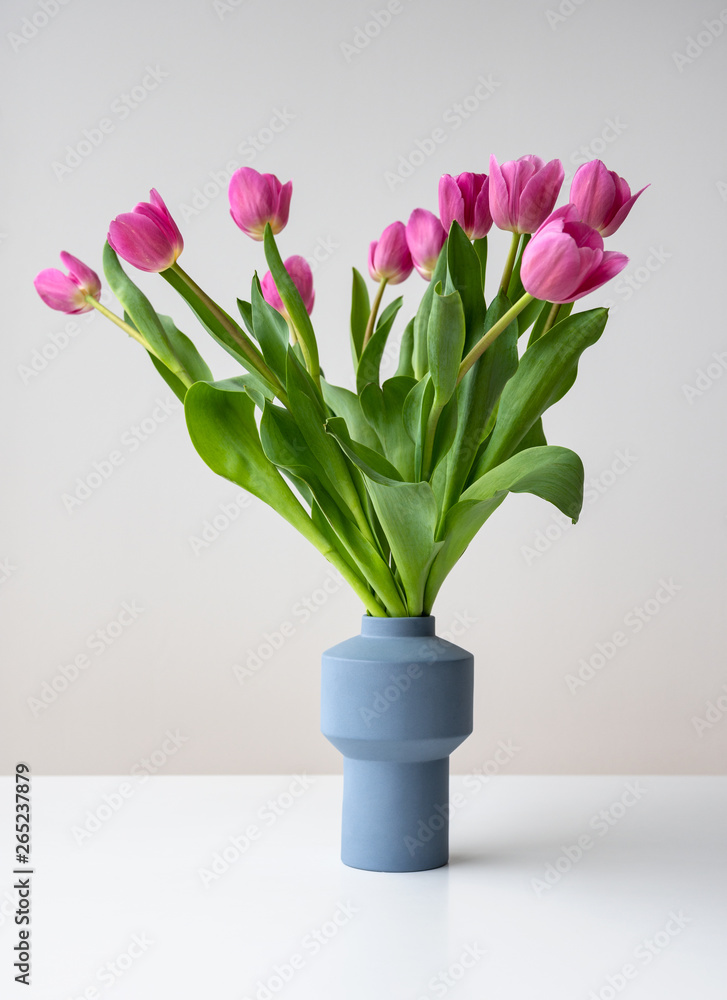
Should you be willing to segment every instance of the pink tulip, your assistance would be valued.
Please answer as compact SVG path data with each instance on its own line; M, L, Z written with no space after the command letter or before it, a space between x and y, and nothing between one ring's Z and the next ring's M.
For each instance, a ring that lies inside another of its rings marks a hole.
M498 228L515 233L534 233L553 210L564 178L564 170L561 161L556 159L546 164L537 156L529 155L498 165L496 158L491 154L490 161L489 206L495 224Z
M284 266L300 295L307 312L310 316L313 309L315 298L312 270L304 257L298 255L294 255L284 260ZM267 271L261 282L262 293L266 302L288 319L288 314L280 297L271 272Z
M262 174L250 167L243 167L234 172L230 181L228 191L231 215L236 224L245 234L258 241L262 241L266 224L270 224L273 234L277 234L284 229L288 221L290 203L292 192L292 181L283 185L274 174Z
M523 252L520 276L525 290L535 298L561 304L573 302L593 291L618 274L629 261L624 254L603 250L603 239L597 231L581 221L577 208L572 203L554 211L534 234Z
M101 283L97 274L77 258L66 252L62 252L59 257L68 271L68 275L55 268L44 269L33 279L36 290L45 304L54 309L71 314L76 314L89 311L94 307L87 302L87 296L91 296L98 301L101 293Z
M406 226L406 239L414 266L419 274L427 281L431 280L432 275L447 235L439 219L430 211L419 208L413 211Z
M487 175L474 173L462 173L456 177L445 173L439 180L439 207L441 222L448 234L452 221L456 220L470 239L483 238L489 231L493 222L489 205L489 181Z
M368 260L369 272L373 279L379 281L385 280L390 284L397 284L403 282L411 273L414 267L407 241L406 228L402 222L397 221L385 228L379 240L370 243Z
M107 239L113 250L126 261L142 271L159 272L166 270L177 260L184 247L182 235L158 192L153 188L150 193L150 202L137 204L132 212L119 215L110 223Z
M649 184L632 196L629 186L626 181L613 171L609 171L601 160L594 160L580 166L576 172L571 184L570 193L570 202L576 205L582 221L596 229L605 237L613 234L625 220L637 199Z

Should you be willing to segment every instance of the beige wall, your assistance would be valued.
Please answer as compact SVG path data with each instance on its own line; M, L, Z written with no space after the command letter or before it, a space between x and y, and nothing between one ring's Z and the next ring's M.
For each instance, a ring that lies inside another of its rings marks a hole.
M37 300L30 281L65 248L98 266L107 221L158 187L184 229L186 269L233 310L263 252L235 229L214 180L232 160L295 179L291 221L280 241L284 253L317 254L315 320L328 375L349 382L347 322L350 265L365 268L368 241L419 204L435 209L437 177L531 152L575 163L598 155L636 186L653 184L611 245L631 254L630 269L593 301L613 300L612 317L603 341L585 355L578 384L546 421L549 439L581 453L590 483L581 523L563 528L553 508L530 496L511 497L494 516L450 579L437 608L438 625L476 653L476 731L454 758L454 768L530 773L714 773L723 769L727 730L723 629L725 544L724 443L727 355L723 316L727 149L716 97L724 93L726 37L703 36L719 5L616 2L558 5L402 2L388 24L364 47L370 3L131 0L123 5L68 1L46 24L31 0L3 6L6 173L0 249L5 287L1 374L4 417L0 604L3 615L2 767L24 758L41 773L125 773L151 758L163 773L335 771L340 758L318 733L318 664L321 650L357 630L360 608L311 547L256 499L237 506L240 492L208 471L192 451L179 407L166 408L169 393L135 345L100 320L51 313ZM445 138L408 178L392 183L393 173L436 128ZM141 283L191 333L194 325L161 280L151 275ZM95 469L111 474L70 512L62 499ZM197 337L219 378L234 373L233 362ZM62 167L86 129L98 144L74 166ZM403 288L409 313L425 287L415 274ZM34 702L52 681L61 687L67 688L42 710ZM216 518L223 529L215 540L193 544ZM491 254L498 269L508 238L495 234Z

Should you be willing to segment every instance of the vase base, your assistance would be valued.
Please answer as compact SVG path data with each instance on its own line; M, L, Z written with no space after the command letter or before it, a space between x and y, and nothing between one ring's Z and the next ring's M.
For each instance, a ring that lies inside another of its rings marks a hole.
M448 824L449 758L430 761L400 762L346 758L344 762L344 788L341 860L349 867L370 871L393 872L425 871L444 866L448 861Z

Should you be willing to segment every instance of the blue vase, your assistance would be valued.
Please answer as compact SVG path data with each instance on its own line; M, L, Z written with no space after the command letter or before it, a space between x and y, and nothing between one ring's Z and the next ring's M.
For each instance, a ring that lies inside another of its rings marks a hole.
M366 870L394 872L429 870L448 863L449 787L449 755L472 731L473 691L473 658L470 653L435 635L435 617L378 618L363 616L361 634L332 647L322 655L321 731L344 756L344 778L341 858L347 866Z

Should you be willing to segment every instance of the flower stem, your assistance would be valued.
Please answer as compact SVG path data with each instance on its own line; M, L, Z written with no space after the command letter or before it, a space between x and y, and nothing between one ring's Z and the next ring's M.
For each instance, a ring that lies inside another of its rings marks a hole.
M376 319L385 288L389 279L383 278L380 283L372 305L370 313L365 330L362 346L362 351L370 340L374 330Z
M247 336L200 286L176 262L170 267L210 312L239 347L252 368L266 380L280 400L287 408L288 404L287 394L284 387L276 375L268 366L259 350Z
M507 293L516 259L521 236L519 233L513 233L510 248L503 272L500 287L501 292Z
M553 303L550 309L543 328L540 335L541 337L555 325L560 307L560 303Z
M525 291L523 296L504 314L473 347L461 362L457 380L458 385L464 376L484 352L528 304L534 297Z
M158 360L172 371L181 380L187 389L193 384L193 380L182 366L172 369L154 350L141 333L104 306L92 296L88 295L86 301L135 340Z

